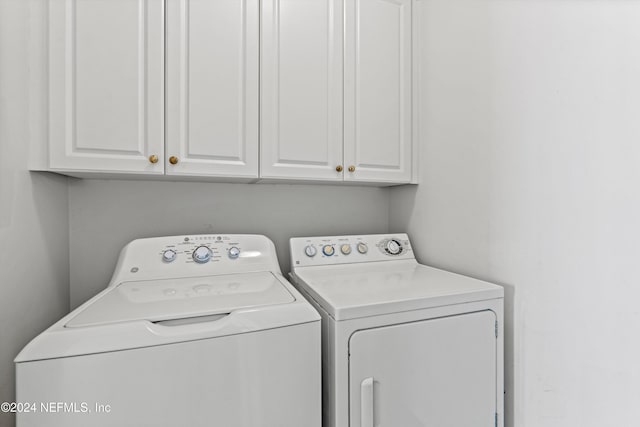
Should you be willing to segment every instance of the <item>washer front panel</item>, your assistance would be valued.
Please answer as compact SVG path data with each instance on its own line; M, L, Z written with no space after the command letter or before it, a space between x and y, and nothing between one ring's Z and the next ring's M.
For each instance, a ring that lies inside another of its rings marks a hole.
M321 418L320 331L319 322L298 325L289 325L262 331L141 348L20 363L16 365L17 401L26 402L55 402L76 403L87 402L92 412L59 411L55 414L41 411L17 413L18 427L112 427L116 426L191 427L231 426L300 427L319 427ZM96 412L97 404L110 405L111 412Z

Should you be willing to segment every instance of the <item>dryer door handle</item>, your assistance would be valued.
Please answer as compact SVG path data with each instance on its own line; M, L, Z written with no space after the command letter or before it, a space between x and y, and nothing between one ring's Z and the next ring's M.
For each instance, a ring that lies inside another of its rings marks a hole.
M361 427L374 427L374 381L373 377L369 377L364 379L361 383Z

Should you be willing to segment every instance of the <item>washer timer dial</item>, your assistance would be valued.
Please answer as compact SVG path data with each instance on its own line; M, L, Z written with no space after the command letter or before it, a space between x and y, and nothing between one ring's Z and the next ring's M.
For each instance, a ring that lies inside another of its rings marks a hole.
M210 248L206 246L199 246L193 251L192 256L193 260L197 263L203 264L208 262L211 258L212 254L212 252Z

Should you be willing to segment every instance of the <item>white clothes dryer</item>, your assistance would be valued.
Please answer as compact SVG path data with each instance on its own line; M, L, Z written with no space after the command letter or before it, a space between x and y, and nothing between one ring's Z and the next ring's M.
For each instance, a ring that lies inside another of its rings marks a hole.
M273 244L267 237L255 235L194 235L141 239L131 242L121 252L112 280L106 289L59 321L30 342L16 358L17 401L30 407L17 414L17 427L130 426L167 426L282 427L321 426L320 319L317 313L281 274Z
M293 282L322 315L323 397L323 427L480 427L503 426L503 287L422 265L416 262L407 234L339 236L294 238L290 240Z

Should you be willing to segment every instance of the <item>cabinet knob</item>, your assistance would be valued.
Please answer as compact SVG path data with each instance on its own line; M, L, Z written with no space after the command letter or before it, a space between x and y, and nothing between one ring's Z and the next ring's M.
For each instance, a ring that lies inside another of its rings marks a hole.
M343 166L341 165L337 165L335 169L338 172L342 172L343 170Z
M348 167L348 171L350 172L354 172L356 169L357 168L353 165L351 165Z
M148 159L150 163L155 164L159 161L158 156L154 154L155 155L150 155Z
M169 162L173 165L177 164L178 162L178 157L174 156L172 156L169 158Z

